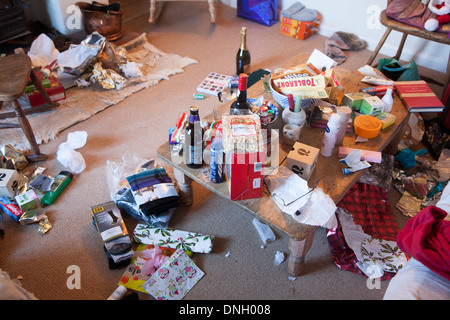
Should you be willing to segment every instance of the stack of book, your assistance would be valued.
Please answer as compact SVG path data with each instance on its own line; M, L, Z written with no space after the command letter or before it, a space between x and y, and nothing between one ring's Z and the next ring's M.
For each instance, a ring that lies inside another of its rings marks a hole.
M297 20L283 16L282 16L281 20L280 33L290 36L297 39L304 40L311 36L317 31L320 24L321 19L321 15L319 13L314 21L303 21Z

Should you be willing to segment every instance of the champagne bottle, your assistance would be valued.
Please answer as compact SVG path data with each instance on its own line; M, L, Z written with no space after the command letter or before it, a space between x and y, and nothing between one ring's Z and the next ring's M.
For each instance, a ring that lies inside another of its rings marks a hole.
M239 74L238 93L239 91L238 96L236 100L231 104L230 109L230 115L236 115L251 114L252 112L252 108L250 104L247 100L247 85L248 75L244 73Z
M189 123L185 131L185 158L186 166L193 168L199 168L202 166L203 158L203 131L201 127L200 122L198 106L194 105L190 107L190 112Z
M250 53L247 47L246 42L247 30L244 26L241 29L241 44L236 56L236 74L239 75L242 73L244 73L248 75L250 74L250 66L251 58Z

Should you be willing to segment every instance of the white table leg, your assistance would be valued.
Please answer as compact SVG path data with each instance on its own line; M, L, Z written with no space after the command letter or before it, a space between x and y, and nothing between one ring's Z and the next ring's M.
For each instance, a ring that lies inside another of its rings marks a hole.
M305 238L300 240L292 236L289 240L289 246L290 254L288 262L288 271L291 276L298 276L301 274L303 267L305 258L307 253L312 245L316 228L314 228L308 232Z
M183 205L188 206L192 205L193 201L192 179L180 171L174 168L174 175L179 187L179 194L180 200Z

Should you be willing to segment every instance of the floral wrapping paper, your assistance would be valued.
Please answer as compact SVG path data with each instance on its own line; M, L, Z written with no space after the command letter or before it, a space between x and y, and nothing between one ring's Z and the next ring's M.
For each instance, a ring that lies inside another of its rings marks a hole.
M204 276L204 272L195 265L195 264L182 249L178 249L148 280L144 283L143 288L156 299L161 300L181 300L200 279Z
M214 236L179 230L170 229L170 228L165 229L143 224L138 224L134 230L134 238L136 242L165 247L200 253L207 253L211 252L214 238Z

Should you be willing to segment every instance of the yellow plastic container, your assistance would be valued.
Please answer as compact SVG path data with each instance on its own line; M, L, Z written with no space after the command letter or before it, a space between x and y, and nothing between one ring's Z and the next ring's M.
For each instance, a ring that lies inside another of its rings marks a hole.
M368 138L366 139L374 138L378 135L382 127L382 122L378 119L373 116L367 115L363 115L356 117L354 121L354 125L355 133L359 136L363 138Z

